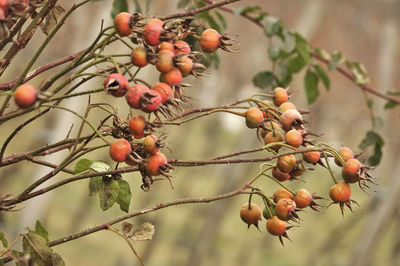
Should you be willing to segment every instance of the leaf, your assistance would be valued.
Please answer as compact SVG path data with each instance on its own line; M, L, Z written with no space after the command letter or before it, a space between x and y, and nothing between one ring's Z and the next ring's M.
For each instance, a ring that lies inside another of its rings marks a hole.
M8 242L5 236L4 232L0 232L0 241L1 241L4 248L8 248Z
M121 227L122 231L125 236L131 231L134 225L132 225L134 224L126 221L124 221L121 225Z
M39 220L37 220L35 225L35 229L34 233L38 234L39 235L45 239L47 243L48 242L49 242L48 232L42 225Z
M307 42L300 34L296 33L295 32L296 42L296 50L306 63L308 63L309 62L311 58L309 48L309 46Z
M284 46L283 49L285 52L290 53L296 48L297 44L295 33L294 35L290 30L284 29L282 33L283 35Z
M319 65L318 64L314 64L313 66L316 71L316 72L324 85L327 90L331 89L330 88L330 80L323 68Z
M113 205L116 201L119 194L119 185L117 181L113 180L111 180L111 181L107 183L103 182L103 185L99 192L98 191L99 196L100 206L103 211L104 211L108 209L113 206Z
M365 149L369 147L373 147L373 155L369 157L368 161L371 166L375 166L379 164L382 156L382 148L384 145L384 141L380 135L376 132L372 130L371 130L367 132L365 137L360 144L360 149Z
M82 159L80 159L76 164L74 168L74 174L76 175L86 171L90 169L90 167L93 163L94 162L88 159L84 158Z
M398 104L396 102L392 102L390 101L385 104L384 109L391 109L397 106ZM394 96L400 96L400 91L396 91L398 90L394 91L389 91L388 90L387 95Z
M245 7L240 7L235 9L234 12L237 15L242 15L254 12L255 11L260 11L262 10L261 7L257 6L243 6Z
M265 72L260 72L253 77L253 84L257 87L264 89L272 86L275 82L276 81L275 77L273 73L268 71L263 71Z
M59 19L65 12L64 8L61 6L57 4L48 14L45 19L40 26L41 29L43 33L47 35L52 31L59 21Z
M287 68L290 73L296 73L302 70L306 63L302 57L301 56L297 56L292 58L287 61Z
M116 200L116 202L120 205L120 209L123 211L128 213L129 211L130 202L132 197L132 194L130 190L130 186L128 182L124 180L118 180L119 190L118 196Z
M274 61L280 56L280 52L281 52L279 47L275 46L270 46L272 47L268 47L268 55L271 60Z
M112 169L110 165L109 166L106 162L100 161L95 161L95 162L91 164L90 169L91 169L96 172L101 172L108 171Z
M151 240L155 232L155 229L153 224L146 222L147 223L143 223L139 228L134 231L130 237L132 240L136 241Z
M317 55L326 60L329 61L332 59L330 54L326 51L324 49L314 48L314 51Z
M319 96L318 83L319 80L317 75L313 72L310 70L308 70L305 76L304 82L305 90L306 95L308 104L312 104L317 98Z
M278 34L282 27L282 23L278 18L270 16L265 16L261 22L262 26L263 24L264 33L267 37L271 37L277 34Z
M227 26L227 23L224 16L219 12L217 11L215 11L215 15L216 15L220 23L222 30L225 30Z
M24 253L30 255L33 265L38 266L42 266L52 265L52 250L46 244L45 239L40 236L37 234L30 232L23 237L22 242L23 249Z
M89 195L92 196L96 194L101 190L103 186L103 182L102 177L93 177L90 179L89 186Z
M345 59L343 55L338 51L334 51L331 55L331 59L329 63L328 68L330 71L335 70L341 65L345 62Z
M117 14L121 12L127 12L128 10L128 5L127 0L114 0L111 13L111 17L114 19Z
M53 266L65 266L65 262L64 261L60 255L54 252L52 254L52 260Z
M275 74L277 81L277 85L281 87L287 87L287 85L289 85L292 80L292 75L290 71L288 69L286 65L286 62L281 61L277 61L277 63L275 67Z
M346 64L349 69L355 77L355 80L356 84L361 85L368 84L370 80L369 79L367 72L363 64L362 64L358 62L351 62L347 61Z
M211 16L209 12L203 12L205 13L201 13L200 16L201 17L205 20L206 20L210 27L216 30L216 31L221 33L222 31L221 27L215 19Z

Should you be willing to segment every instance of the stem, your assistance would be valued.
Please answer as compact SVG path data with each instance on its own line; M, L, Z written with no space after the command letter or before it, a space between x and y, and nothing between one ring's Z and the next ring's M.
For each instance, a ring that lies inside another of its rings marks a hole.
M335 177L334 176L332 169L331 169L329 161L327 156L325 152L323 151L321 151L321 152L325 158L326 163L331 176L335 184L338 183Z
M108 227L107 230L109 230L113 232L119 236L124 239L131 249L134 254L140 262L141 265L144 266L144 264L142 260L138 254L135 250L132 244L127 237L126 237L120 233L119 234L118 230L112 227Z

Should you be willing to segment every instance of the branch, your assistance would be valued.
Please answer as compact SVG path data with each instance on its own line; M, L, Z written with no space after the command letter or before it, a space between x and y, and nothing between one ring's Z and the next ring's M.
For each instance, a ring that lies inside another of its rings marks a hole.
M184 17L193 16L199 13L205 12L205 11L223 6L229 4L240 1L241 0L225 0L215 3L214 3L211 1L210 0L211 4L207 6L192 10L186 12L178 13L162 17L159 18L162 20L166 20L176 18Z

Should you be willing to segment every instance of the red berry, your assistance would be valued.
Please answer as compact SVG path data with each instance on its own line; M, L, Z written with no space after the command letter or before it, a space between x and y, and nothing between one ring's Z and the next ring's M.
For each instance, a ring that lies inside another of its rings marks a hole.
M142 47L138 47L134 49L133 49L130 57L131 59L132 64L133 64L138 67L143 67L147 65L148 64L147 57L147 51Z
M114 26L116 30L120 36L127 36L131 34L132 33L131 22L132 15L127 12L122 12L118 14L117 14L115 18L114 19Z
M284 103L288 101L288 94L285 88L278 87L274 89L274 92L273 101L276 106L279 106Z
M150 89L148 87L142 84L135 84L135 85L128 89L128 91L125 97L129 106L135 109L139 109L141 108L140 99L144 92L145 93L150 91Z
M157 51L166 50L168 50L172 52L175 52L175 49L173 44L169 42L164 42L166 41L162 42L161 42L157 49Z
M260 125L264 118L262 113L259 109L255 107L251 107L245 112L245 116L246 122L247 127L252 128L256 128Z
M15 91L14 96L14 100L17 106L21 108L28 108L32 106L35 102L37 98L37 95L35 89L32 85L28 84L21 84Z
M280 142L284 141L284 137L282 133L278 131L274 130L267 133L264 138L264 143L267 144L273 143L276 142ZM270 148L276 152L278 152L281 147L280 145L275 145L271 147Z
M285 234L286 230L286 222L281 220L276 216L275 216L270 219L267 220L266 227L268 232L272 235L277 236L281 236Z
M308 162L309 163L316 164L320 159L321 154L320 153L319 151L309 151L304 153L303 156L304 161ZM305 147L308 149L312 149L315 147L311 145L309 145Z
M192 73L193 68L194 64L192 60L187 56L186 56L179 58L176 63L176 65L181 72L183 77L185 77Z
M104 86L106 90L106 92L116 97L121 97L125 95L129 87L129 83L127 79L122 74L118 73L111 73L106 79L104 83Z
M272 171L272 176L276 179L281 182L283 182L289 179L290 179L290 174L282 172L276 167L274 167Z
M216 30L212 29L206 29L201 35L200 41L200 45L202 50L207 53L212 53L216 51L220 46L220 40L221 36Z
M285 134L285 140L287 144L292 146L294 147L298 147L302 144L303 140L303 138L300 132L295 129L293 129L289 131Z
M157 110L161 103L162 99L162 98L159 92L152 90L151 89L148 93L147 91L148 97L152 103L149 103L143 106L141 106L141 110L148 113L152 112L156 110Z
M349 184L345 182L338 182L338 183L334 185L330 188L329 195L333 202L338 203L342 203L346 202L350 199L351 195L351 189Z
M158 138L157 137L153 135L148 135L150 136L146 136L143 141L143 149L146 153L151 155L155 155L159 150L157 143Z
M342 169L342 175L344 180L348 183L354 183L358 181L360 176L359 177L359 172L362 165L357 159L349 159L345 164Z
M13 0L8 2L11 4L11 8L18 11L24 11L27 7L28 9L29 4L29 0Z
M171 86L179 85L180 84L182 80L182 75L178 68L173 68L173 69L166 73L162 73L160 76L159 80L162 82L169 84Z
M129 126L130 131L134 136L137 139L143 138L144 136L144 130L146 126L146 122L145 118L141 115L135 115L130 119L128 124Z
M190 48L189 44L184 41L180 40L179 40L174 43L175 53L175 54L186 53L184 54L189 54L191 52L191 48Z
M284 199L280 199L277 203L275 209L276 216L280 219L285 221L291 218L293 212L294 212L296 208L296 204L292 199L282 198Z
M159 92L161 96L161 103L164 103L171 98L173 92L171 87L167 84L162 82L160 82L156 84L150 89Z
M240 211L240 216L243 221L250 227L250 225L255 225L258 229L258 223L261 218L262 212L261 208L256 204L255 203L251 203L250 208L248 203L245 203L242 207Z
M294 197L294 199L297 208L305 208L309 206L312 202L313 198L311 194L306 190L305 189L301 189L297 191Z
M110 146L110 148L109 152L112 159L117 162L123 162L131 151L131 144L125 139L117 139L117 140L113 142Z
M345 162L346 162L351 159L354 158L354 155L351 149L347 147L344 147L340 149L338 153L344 161ZM339 160L335 157L335 163L339 166L343 166Z
M291 130L293 125L302 123L302 116L297 110L293 110L291 109L282 113L279 119L279 121L285 131L287 131Z
M164 22L158 18L154 18L150 19L147 23L148 24L156 24L160 26L163 26L164 24Z
M288 110L297 110L296 106L293 103L289 102L286 102L282 103L279 107L279 111L282 113Z
M288 155L285 155L279 158L277 162L277 167L280 171L285 173L289 173L296 168L297 164L297 162L295 156L292 154Z
M163 31L163 27L160 25L156 23L150 23L145 26L143 33L143 38L146 43L151 46L158 46L160 43L160 36Z
M157 176L161 174L160 169L163 165L167 163L167 159L165 155L159 152L154 155L152 155L146 158L145 163L145 169L148 175L153 176Z
M290 192L284 188L280 187L279 189L274 192L273 197L274 202L277 203L279 200L284 199L293 199L294 197L294 195Z
M158 71L162 72L160 73L165 73L171 70L174 66L174 58L175 54L172 52L168 50L161 50L158 54L158 58L156 64L155 64Z

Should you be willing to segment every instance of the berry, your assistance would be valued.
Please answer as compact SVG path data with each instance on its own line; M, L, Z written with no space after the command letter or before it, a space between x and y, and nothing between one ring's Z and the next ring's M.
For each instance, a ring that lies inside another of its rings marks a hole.
M189 44L184 41L180 40L179 40L174 43L175 53L175 54L186 53L184 54L189 54L191 52L191 48L190 48Z
M288 101L288 94L285 88L278 87L274 89L274 92L273 101L276 106L279 106L284 103Z
M284 137L282 133L278 131L273 130L273 131L267 133L264 138L264 142L266 145L272 143L276 142L280 142L284 141ZM276 152L278 152L281 147L280 145L275 145L271 147L270 148Z
M216 30L212 29L206 29L201 35L200 41L200 45L202 50L207 53L212 53L216 51L220 46L220 40L221 36Z
M150 91L150 89L146 86L142 84L135 84L135 85L128 89L128 91L125 97L127 102L130 107L135 109L139 109L141 108L140 99L143 94Z
M305 161L312 164L316 164L320 159L320 157L321 155L319 151L308 151L310 152L305 152L303 153L303 157L304 161ZM315 147L311 145L307 145L306 148L308 149L312 149Z
M131 34L132 33L131 22L132 15L127 12L122 12L118 14L117 14L115 18L114 19L114 26L116 30L120 36L127 36Z
M294 202L296 203L296 207L299 208L304 208L308 207L312 203L313 199L312 195L306 190L305 189L301 189L297 191L294 197Z
M182 75L178 68L173 68L173 69L166 73L162 73L160 76L159 80L162 82L169 84L171 86L179 85L180 84L182 80Z
M258 229L258 223L261 218L262 213L261 209L257 204L253 203L252 202L249 209L249 203L245 203L242 207L240 211L240 216L243 221L250 227L250 225L255 225Z
M302 115L296 110L291 110L293 109L289 110L288 110L282 113L279 119L279 121L285 131L288 131L292 129L292 126L294 126L298 124L302 124Z
M106 90L106 92L116 97L120 97L124 96L129 88L129 83L127 79L122 74L118 73L111 73L106 79L104 83L104 86Z
M159 152L146 158L145 163L145 169L147 174L151 176L157 176L161 174L160 168L164 166L163 165L167 163L167 159L165 155Z
M150 136L146 136L143 141L143 149L146 153L151 155L155 155L159 150L157 143L158 138L157 137L153 135L148 135Z
M286 222L281 220L276 216L275 216L270 219L267 220L266 225L267 231L272 235L277 236L281 236L285 234L286 232Z
M285 140L287 144L292 146L294 147L298 147L302 144L303 140L301 133L295 129L293 129L289 131L285 134Z
M130 57L131 59L132 64L138 67L143 67L147 65L148 64L147 57L147 52L145 48L141 47L136 47L138 48L133 49Z
M145 105L141 107L141 110L148 113L152 112L158 109L161 103L162 99L162 98L159 92L153 90L149 90L151 91L147 92L147 97L150 98L152 103L148 103Z
M262 112L257 108L255 107L251 107L245 112L245 116L246 122L247 127L252 128L257 128L263 120L264 119L263 116Z
M342 169L342 175L344 180L348 183L354 183L360 180L359 172L362 165L357 159L349 159L345 164Z
M158 46L160 43L160 36L163 31L163 27L160 25L156 23L150 23L145 26L143 33L143 38L146 43L151 46Z
M162 41L158 47L157 46L157 51L166 50L168 50L172 52L175 52L175 49L173 44L172 43L163 41L163 43Z
M293 103L289 102L286 102L282 103L279 107L279 111L282 113L288 110L297 110L296 106Z
M29 4L29 0L13 0L8 2L11 4L11 8L18 11L24 11L27 7L28 9Z
M270 130L266 130L262 128L260 132L262 137L265 138L266 134L271 131L280 131L282 130L281 126L277 123L273 121L269 120L271 121L266 121L264 124L265 128Z
M351 159L354 158L354 155L351 149L346 147L344 147L340 149L338 153L344 161L345 162L346 162ZM339 166L343 166L339 160L335 157L335 163Z
M185 77L192 73L192 72L194 65L193 61L187 56L186 56L179 58L176 63L176 65L181 72L183 77Z
M163 26L164 24L164 22L158 18L154 18L150 19L147 23L148 24L156 24L160 26Z
M151 90L156 91L161 95L161 103L164 103L171 98L173 92L171 87L167 84L162 82L160 82L156 84L151 88Z
M282 198L284 199L280 199L277 203L275 209L276 216L280 219L285 221L290 219L293 216L297 218L295 214L296 204L292 199Z
M109 152L112 159L117 162L124 162L126 158L131 151L131 144L125 139L117 139L117 140L113 142L110 146L110 148Z
M145 118L141 115L135 115L129 120L128 125L131 133L133 134L134 138L139 139L144 137L144 130L146 126L146 122Z
M14 96L14 100L16 104L19 108L28 108L32 106L35 102L37 98L37 94L34 87L32 85L28 84L21 84L15 91Z
M158 71L162 72L160 73L165 73L169 71L173 68L174 58L174 53L168 50L161 50L158 54L158 58L156 64L155 64Z
M273 199L275 203L282 199L293 199L294 197L294 195L290 192L284 188L281 187L273 193Z
M280 171L285 173L289 173L296 168L296 159L294 155L292 154L290 155L286 155L279 158L277 162L277 167Z
M282 172L276 167L274 167L272 171L272 176L279 181L282 182L287 180L290 179L290 174Z
M351 194L351 189L349 184L345 182L338 182L338 183L334 185L330 188L329 195L333 202L338 203L344 203L349 201Z

